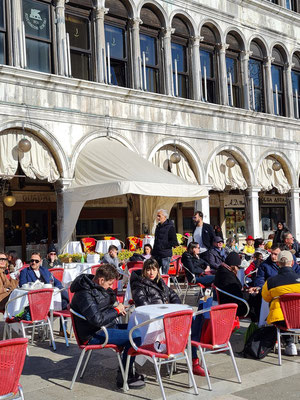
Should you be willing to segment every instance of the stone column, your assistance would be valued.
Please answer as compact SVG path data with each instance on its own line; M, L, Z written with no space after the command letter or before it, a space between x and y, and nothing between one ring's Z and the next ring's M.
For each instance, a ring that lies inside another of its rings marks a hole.
M289 195L288 199L289 203L289 207L288 207L290 211L288 221L288 225L293 235L296 239L296 240L300 241L300 200L299 196L300 192L300 189L296 188L298 189L291 189Z
M274 114L274 110L273 89L272 80L271 67L272 63L275 59L271 57L267 57L264 59L264 63L263 65L264 69L265 85L265 108L267 113Z
M96 51L96 82L107 82L106 58L105 32L104 27L104 17L106 13L107 15L108 9L104 8L101 0L97 0L95 7L95 29Z
M261 188L252 187L247 190L245 198L246 202L246 230L247 235L252 235L254 238L262 236L260 225L259 206L259 195L258 195L261 190Z
M294 100L293 95L292 78L291 71L294 65L294 64L290 63L286 63L284 66L284 89L286 108L286 116L289 117L294 118Z
M65 20L65 0L56 0L55 10L56 16L56 24L57 46L58 73L60 75L71 76L71 71L69 71L70 50L67 42L67 38Z
M175 31L176 30L170 27L169 27L167 28L162 28L163 36L164 61L165 87L165 94L170 96L174 95L173 84L173 75L172 62L171 41L171 36Z
M210 213L209 198L209 194L207 197L200 200L195 201L195 211L202 211L203 215L203 221L206 223L210 223Z
M224 43L220 43L216 45L218 49L219 63L219 72L220 94L220 100L221 104L226 105L228 105L228 84L227 80L226 63L226 51L228 48L230 46Z
M64 219L65 213L66 213L64 201L64 191L71 185L72 179L61 179L55 183L56 196L57 200L57 231L58 247L58 251L62 251L62 235L61 237L62 229L62 223Z
M192 68L193 90L193 96L194 100L201 100L201 74L200 53L200 48L199 50L200 42L200 38L201 37L197 36L192 38Z
M249 75L249 59L252 54L252 52L248 51L241 51L241 76L242 82L243 98L244 108L249 110L250 108L251 110L250 97L250 91L251 89Z
M142 80L140 68L141 62L140 38L140 24L142 24L142 20L138 18L132 18L130 21L131 40L132 46L132 70L133 88L136 89L140 89L142 88L141 83Z
M25 68L24 61L24 55L25 47L24 45L25 39L23 36L22 19L22 15L21 4L20 0L11 0L11 9L12 31L12 60L13 66Z

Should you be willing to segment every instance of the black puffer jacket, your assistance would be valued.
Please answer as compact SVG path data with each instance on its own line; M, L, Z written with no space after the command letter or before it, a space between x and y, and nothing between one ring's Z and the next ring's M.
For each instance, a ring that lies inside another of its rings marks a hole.
M130 282L132 297L135 303L136 307L145 305L154 304L167 304L165 303L182 304L177 294L172 289L168 287L162 279L157 282L149 279L142 276L142 270L132 271Z
M74 315L76 330L81 341L84 342L88 341L102 326L114 323L118 313L113 307L116 300L115 294L112 289L105 289L93 282L94 275L82 274L74 280L70 288L71 291L74 295L71 304L72 309L85 317L87 321L75 316Z
M161 258L172 257L172 247L178 246L178 243L175 228L173 222L167 219L163 224L159 223L156 228L155 233L155 240L152 254L154 258Z
M206 261L200 258L195 257L187 251L183 253L182 258L182 264L193 274L197 276L202 275L208 264ZM187 279L188 277L189 282L191 282L193 278L193 276L186 271Z

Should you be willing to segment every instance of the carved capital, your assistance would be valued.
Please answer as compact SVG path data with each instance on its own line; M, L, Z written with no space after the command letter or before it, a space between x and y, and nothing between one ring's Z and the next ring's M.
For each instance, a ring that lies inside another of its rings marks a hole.
M191 37L192 45L196 47L199 47L200 43L200 36L193 36L195 37Z
M144 23L143 22L141 19L137 18L130 18L129 20L129 24L132 29L139 29L139 26Z
M98 19L104 19L104 16L108 13L109 9L108 8L100 7L101 8L95 7L95 17L96 21Z
M173 33L175 32L175 28L169 27L165 28L162 28L162 33L163 31L164 38L170 38Z
M268 67L270 67L272 63L275 59L275 58L268 56L264 58L264 65Z
M295 64L290 62L286 62L284 65L284 69L288 72L292 71L291 70L295 65Z
M217 43L216 46L220 53L225 53L226 51L229 47L229 45L225 43Z
M248 61L251 56L252 56L253 52L251 51L241 51L241 57L243 61Z

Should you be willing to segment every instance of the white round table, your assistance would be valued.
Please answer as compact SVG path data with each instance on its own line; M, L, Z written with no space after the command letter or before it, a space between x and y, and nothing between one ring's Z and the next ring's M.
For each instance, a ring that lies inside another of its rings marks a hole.
M147 235L144 239L143 237L142 247L143 249L146 244L150 244L152 247L153 249L155 237L153 236Z
M119 240L115 239L116 240L98 240L96 244L95 252L104 254L108 252L108 249L110 245L115 245L118 249L119 250L123 249Z
M69 242L66 247L64 252L70 254L81 254L83 253L82 248L80 241L71 241L73 242Z

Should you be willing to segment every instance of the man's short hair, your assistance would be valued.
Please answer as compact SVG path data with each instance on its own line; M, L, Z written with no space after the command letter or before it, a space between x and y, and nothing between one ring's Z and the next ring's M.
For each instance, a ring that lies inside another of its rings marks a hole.
M280 244L276 243L274 244L272 244L271 249L272 250L280 249Z
M110 245L108 249L108 252L112 250L114 250L118 251L118 248L114 245Z
M161 213L166 217L164 218L168 219L169 215L168 211L164 209L161 209L157 210L157 213Z
M194 215L197 215L198 214L200 218L204 219L203 218L203 212L201 211L195 211Z
M293 237L292 233L288 231L289 232L284 232L283 235L283 240L287 240L285 239L290 235Z
M117 279L119 278L119 274L115 266L111 264L107 263L103 263L97 270L95 276L96 279L104 278L105 281L109 281L113 279Z
M41 254L38 252L32 252L31 254L31 258L33 255L36 255L40 257L41 260Z

